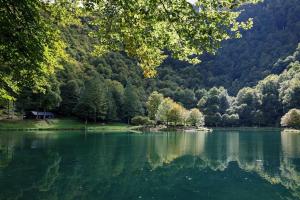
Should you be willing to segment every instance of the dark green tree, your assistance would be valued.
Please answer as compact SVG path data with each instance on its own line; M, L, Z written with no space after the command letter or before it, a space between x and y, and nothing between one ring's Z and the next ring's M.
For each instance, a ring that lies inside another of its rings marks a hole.
M107 114L107 119L109 120L113 120L113 121L122 119L123 118L122 114L123 114L122 110L124 102L124 89L123 85L119 82L118 81L106 80L106 82L108 89L108 102L109 108Z
M279 124L280 117L282 116L282 106L279 97L279 77L276 75L271 75L264 79L264 80L260 81L256 87L257 89L260 94L261 102L261 109L262 115L260 118L264 118L263 119L260 123L261 124L268 125L270 126L275 124ZM259 119L259 118L260 114L258 113L256 114L259 115L255 118Z
M127 121L129 124L132 117L133 118L134 116L141 115L143 114L143 110L142 105L140 99L138 95L137 88L130 83L130 81L129 81L126 86L124 92L124 102L123 107L124 117Z
M79 101L81 88L83 87L83 84L81 80L70 80L66 83L61 85L60 89L61 91L61 95L62 101L60 105L60 112L65 115L68 116L72 115L74 107L77 105L78 101Z
M221 125L221 122L222 116L230 106L230 98L228 95L227 90L222 87L218 88L217 87L213 87L199 100L198 104L199 110L204 112L205 118L205 124L209 126L217 126Z
M99 120L105 120L107 116L108 106L108 89L104 82L104 79L97 74L95 74L90 80L86 81L85 86L80 96L80 97L79 101L74 110L77 116L86 120L94 120L95 122Z
M236 113L238 113L240 120L240 124L245 126L246 125L254 125L256 122L257 111L260 109L261 103L261 99L257 90L252 88L247 87L240 90L236 98L235 107Z
M197 102L196 101L195 95L193 91L194 90L187 89L183 89L179 88L175 91L174 96L174 100L177 102L179 102L186 106L186 108L190 109L195 107Z

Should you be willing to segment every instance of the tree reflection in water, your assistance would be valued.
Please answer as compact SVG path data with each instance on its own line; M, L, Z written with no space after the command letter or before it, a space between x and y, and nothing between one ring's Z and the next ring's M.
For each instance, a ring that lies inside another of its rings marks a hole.
M109 134L93 133L86 135L79 133L49 133L15 134L0 134L0 199L116 199L187 199L250 199L273 199L300 199L300 134L290 133L281 133L277 131L229 131L219 130L212 133L156 133L134 134L127 133Z

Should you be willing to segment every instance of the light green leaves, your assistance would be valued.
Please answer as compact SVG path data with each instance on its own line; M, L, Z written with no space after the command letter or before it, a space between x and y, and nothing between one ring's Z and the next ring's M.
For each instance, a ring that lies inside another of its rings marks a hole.
M78 1L61 0L49 1L31 0L19 1L9 0L1 3L0 10L0 24L1 28L0 43L0 60L1 64L0 77L6 77L0 80L1 97L7 99L17 95L17 90L21 90L24 86L42 88L46 83L45 78L57 69L61 59L67 59L65 52L65 46L62 40L59 29L70 24L80 24L80 17L88 14L93 24L93 31L90 35L98 39L98 44L95 48L95 54L100 56L112 51L124 51L128 56L136 58L144 72L145 77L153 77L156 73L155 68L160 65L169 54L175 58L195 64L200 62L198 56L205 52L215 53L221 42L230 38L241 37L240 31L250 28L253 24L251 19L239 22L237 19L241 12L237 8L246 3L254 3L258 0L222 0L218 1L208 0L197 0L195 6L184 0L92 0ZM8 79L14 84L8 84Z
M64 42L61 40L60 33L58 26L61 22L55 16L58 11L54 8L56 4L49 4L45 2L37 0L33 0L17 1L9 0L1 3L0 10L0 24L1 28L0 37L0 61L1 65L0 72L0 89L1 91L0 98L9 100L13 100L24 87L30 87L38 90L43 89L47 82L46 80L48 76L54 73L59 66L59 61L66 58ZM60 12L59 14L67 15Z
M196 7L185 0L151 0L147 1L141 0L118 0L114 1L97 1L97 6L94 10L97 16L95 22L97 29L93 35L99 39L99 43L96 49L95 54L102 55L110 51L124 51L129 55L136 58L144 71L145 77L153 77L156 73L155 68L161 64L169 53L175 58L187 61L195 64L200 62L197 56L203 54L204 52L215 53L221 41L231 38L237 38L241 37L240 31L248 29L252 26L252 18L242 22L236 21L242 11L237 11L237 7L246 3L254 3L258 0L248 1L240 1L226 0L218 1L206 0L196 1Z

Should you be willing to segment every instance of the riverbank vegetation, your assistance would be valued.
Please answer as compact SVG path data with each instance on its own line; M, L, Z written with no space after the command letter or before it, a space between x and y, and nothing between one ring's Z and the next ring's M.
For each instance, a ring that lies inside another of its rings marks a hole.
M289 112L284 115L281 119L281 125L284 127L291 128L300 129L300 110L298 109L291 109Z
M203 127L204 125L204 117L202 113L196 108L190 109L192 110L188 110L178 103L173 101L170 97L164 98L163 95L158 93L159 92L154 91L149 97L147 102L147 106L149 115L149 117L154 123L155 124L161 124L179 126L177 125L186 126Z
M137 128L136 126L132 126L124 123L111 123L107 124L97 123L90 122L86 124L80 120L72 119L64 118L66 119L58 119L36 120L8 120L0 121L0 131L17 130L32 130L30 131L37 130L90 130L111 131L128 131Z

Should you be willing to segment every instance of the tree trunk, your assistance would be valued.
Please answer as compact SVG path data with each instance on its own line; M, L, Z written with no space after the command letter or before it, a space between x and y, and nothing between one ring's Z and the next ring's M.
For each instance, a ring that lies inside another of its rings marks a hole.
M7 117L9 120L10 116L10 101L8 99L7 103L8 101L7 106Z
M14 101L12 101L12 119L13 119L15 114L14 111L15 106L14 105Z

